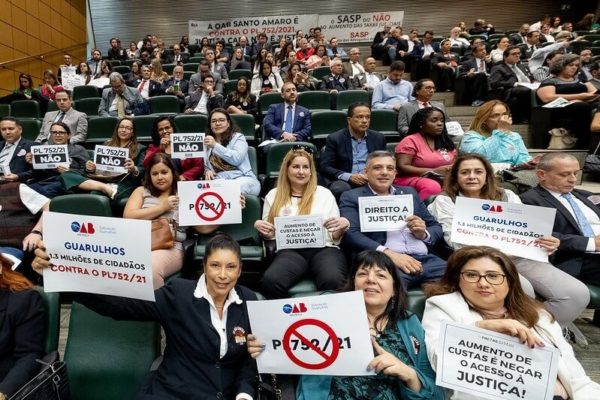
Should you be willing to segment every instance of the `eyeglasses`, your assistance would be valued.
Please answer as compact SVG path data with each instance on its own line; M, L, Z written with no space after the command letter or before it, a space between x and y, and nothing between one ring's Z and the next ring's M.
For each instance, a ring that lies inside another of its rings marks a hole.
M64 131L51 131L51 134L56 136L67 135L68 135L68 132Z
M118 130L119 129L122 130L133 131L133 127L127 126L119 126Z
M222 124L227 122L227 119L225 118L221 118L219 119L211 119L211 124Z
M292 151L304 151L312 155L314 155L314 149L310 147L305 145L296 144L292 146Z
M501 285L504 281L506 275L492 272L488 273L482 275L476 272L472 271L461 272L462 277L466 282L473 283L478 283L482 277L490 284L493 285Z

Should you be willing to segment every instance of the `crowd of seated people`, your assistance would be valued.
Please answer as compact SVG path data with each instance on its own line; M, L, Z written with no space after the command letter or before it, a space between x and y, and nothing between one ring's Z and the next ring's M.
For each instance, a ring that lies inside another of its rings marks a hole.
M343 48L336 38L326 39L321 29L272 45L264 34L253 43L245 36L233 47L206 39L192 46L186 37L170 48L153 34L123 50L118 39L111 39L107 58L97 49L76 68L86 84L98 87L99 111L91 116L76 110L71 91L64 89L54 71L46 71L42 87L35 89L31 77L22 73L18 90L0 100L1 104L24 99L57 106L43 115L42 129L30 140L23 136L22 121L8 116L0 120L0 164L10 166L11 173L2 177L0 197L13 200L23 208L15 220L23 247L29 254L43 233L38 213L51 197L73 193L98 193L126 204L122 217L135 219L178 218L177 181L228 179L240 181L243 195L264 198L262 218L252 223L265 243L275 240L274 219L279 216L321 215L326 235L324 247L276 251L266 259L257 290L269 298L285 298L294 285L307 278L315 281L319 291L364 290L372 280L385 280L390 287L379 300L364 297L372 329L379 335L400 335L405 329L417 329L423 353L408 358L405 345L394 351L394 368L383 371L384 379L360 382L336 376L315 382L302 378L299 390L308 398L329 393L363 391L380 384L386 393L424 399L439 398L435 383L437 333L447 297L457 303L447 318L503 333L515 331L533 345L551 342L563 350L555 396L566 399L600 391L587 377L578 386L568 379L568 371L585 376L560 328L579 333L572 322L588 304L587 284L600 285L600 277L595 268L600 248L600 211L587 192L574 189L581 164L567 152L532 158L513 124L530 121L532 90L541 104L561 97L570 102L555 118L579 136L578 146L588 150L598 97L594 80L600 82L599 67L585 47L573 52L572 27L541 20L539 26L524 24L515 34L499 34L483 20L477 20L469 33L460 24L450 29L448 37L436 38L431 30L420 37L416 28L403 36L401 27L388 27L378 33L373 45L374 57L361 59L360 48ZM503 255L494 250L462 248L451 240L449 229L457 196L531 204L559 209L552 235L538 240L550 256L548 264ZM205 255L200 297L214 305L235 293L242 300L255 298L236 283L241 274L239 247L229 238L195 226L194 230L177 229L174 248L152 250L154 285L158 304L173 296L182 296L195 287L170 278L185 266L184 242L198 234L213 235ZM415 210L402 231L361 232L358 202L361 197L410 194ZM337 96L348 90L362 91L368 100L354 102L346 109L347 127L331 132L323 143L312 139L312 114L317 112L301 105L303 93L327 91L335 110ZM94 147L87 139L89 117L116 117L115 131L107 132L105 145L129 149L125 174L99 174L87 151ZM100 313L121 318L159 320L166 326L189 306L183 297L173 310L122 299L83 295L77 298ZM178 131L176 120L181 114L206 116L206 158L172 159L170 136ZM443 102L435 101L435 91L453 90L462 78L470 104L478 109L459 146L448 134L446 123L450 120ZM241 354L221 373L230 398L255 392L247 377L256 373L248 353ZM248 147L257 147L261 139L270 141L257 152L262 162L278 144L295 142L282 157L277 181L268 186L253 169ZM520 193L498 187L492 163L527 169L540 185ZM191 369L168 371L170 358L158 372L164 379L153 381L149 392L185 396L195 390L221 390L209 379L187 389L164 383L166 378L185 380ZM69 146L70 165L50 170L33 170L31 147L41 144ZM398 313L389 313L390 298L406 298L406 291L423 285L429 285L431 295L422 328L403 301L392 302ZM154 115L152 131L142 133L135 117L150 114L152 98L175 95L181 105L176 115ZM387 136L370 127L377 111L393 116L398 135ZM251 115L262 137L250 141L236 123L236 114ZM483 286L499 292L497 304L481 304L473 287ZM220 281L213 268L223 262L232 263L226 291L214 283ZM515 308L506 298L505 290L517 291L525 306ZM260 357L260 338L248 342L251 357ZM376 57L390 62L387 74L378 72ZM11 394L18 385L4 386L0 368L0 394ZM40 267L48 263L42 247L33 265ZM552 335L540 338L531 332L541 325ZM203 57L192 72L185 67L192 57ZM262 109L261 100L275 96L277 101ZM492 263L482 271L471 259ZM17 283L17 291L32 291L28 285ZM130 60L130 69L112 70ZM387 349L392 344L383 340L378 344ZM353 270L348 264L359 253ZM32 206L32 190L38 202Z

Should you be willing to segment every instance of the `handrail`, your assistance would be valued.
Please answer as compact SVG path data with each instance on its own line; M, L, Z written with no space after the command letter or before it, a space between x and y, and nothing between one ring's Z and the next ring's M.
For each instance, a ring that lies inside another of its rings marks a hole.
M48 52L42 53L36 55L32 55L4 62L0 62L0 68L6 68L6 65L11 64L19 63L30 59L34 59L43 60L46 56L58 53L67 51L67 50L82 46L87 46L87 43L83 42L85 43L80 43L60 49L56 49Z

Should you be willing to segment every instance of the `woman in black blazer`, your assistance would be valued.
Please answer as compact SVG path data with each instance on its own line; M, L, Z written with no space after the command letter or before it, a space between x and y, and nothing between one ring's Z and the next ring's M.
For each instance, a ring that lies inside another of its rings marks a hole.
M163 326L166 338L164 357L158 369L150 374L137 398L142 399L215 399L230 400L255 398L256 365L247 352L246 335L251 331L245 301L257 299L254 292L236 284L241 272L241 255L239 246L229 235L217 234L206 245L204 261L204 273L197 282L185 279L173 279L155 292L156 302L117 297L86 294L76 294L76 300L99 313L116 319L131 320L156 321ZM33 265L37 271L48 266L48 257L44 248L38 248Z
M13 394L37 373L39 366L35 360L43 355L44 349L45 328L44 311L40 294L35 290L30 282L20 274L12 271L7 260L0 255L0 400L5 400Z

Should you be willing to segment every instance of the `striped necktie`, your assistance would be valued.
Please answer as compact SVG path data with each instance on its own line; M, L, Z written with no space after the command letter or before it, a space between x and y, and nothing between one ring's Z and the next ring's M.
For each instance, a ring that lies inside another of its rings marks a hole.
M9 156L11 149L14 144L12 143L6 143L4 147L0 153L0 165L5 165L9 164L8 156Z

